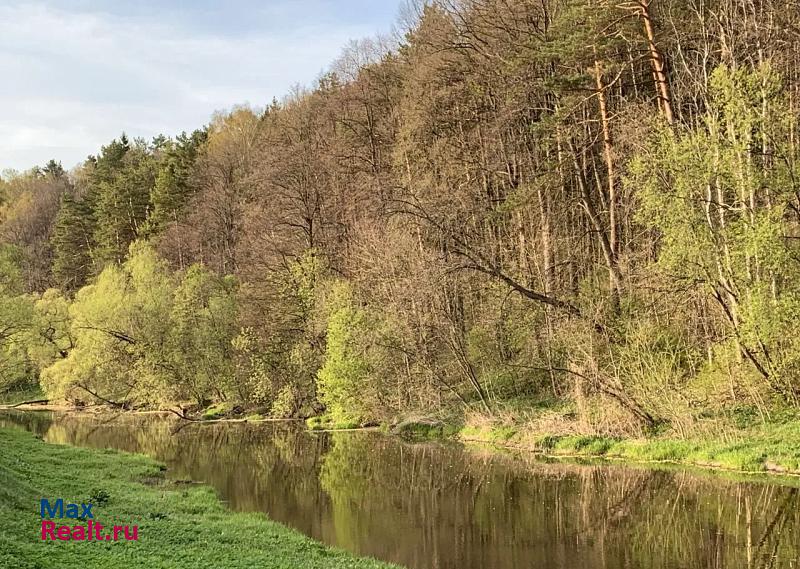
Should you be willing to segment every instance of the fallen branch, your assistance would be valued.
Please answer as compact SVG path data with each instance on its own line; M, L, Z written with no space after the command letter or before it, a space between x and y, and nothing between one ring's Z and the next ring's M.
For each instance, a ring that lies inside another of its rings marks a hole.
M82 389L94 397L106 403L107 404L120 409L128 409L128 402L124 402L120 403L105 398L94 392L82 384L78 383L76 386Z
M187 416L183 410L179 413L173 409L169 408L165 410L167 411L174 414L180 418L187 421L194 422L208 422L191 418Z
M9 408L14 408L19 407L25 405L46 404L50 403L50 399L39 399L37 400L33 400L25 401L9 406Z

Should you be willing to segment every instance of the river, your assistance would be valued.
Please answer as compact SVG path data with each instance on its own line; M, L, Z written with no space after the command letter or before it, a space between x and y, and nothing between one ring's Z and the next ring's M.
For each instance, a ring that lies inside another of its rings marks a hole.
M124 414L114 417L36 412L2 412L0 425L14 425L36 432L49 442L145 453L167 464L169 477L210 483L232 510L259 511L324 543L417 569L645 569L800 568L800 482L789 480L745 479L672 467L655 468L615 464L583 464L551 461L451 443L411 443L373 432L311 433L296 423L235 423L187 424L166 416Z

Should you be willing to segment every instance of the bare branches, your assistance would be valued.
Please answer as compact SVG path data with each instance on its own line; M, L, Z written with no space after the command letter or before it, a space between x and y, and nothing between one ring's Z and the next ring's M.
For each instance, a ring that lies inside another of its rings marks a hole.
M438 231L440 235L449 245L447 250L469 261L465 264L460 265L461 268L478 272L492 277L504 283L526 298L555 308L572 316L580 316L581 312L578 308L570 303L531 289L523 285L503 270L501 266L493 262L484 254L469 245L465 239L454 232L446 229L443 224L435 219L419 204L404 200L394 200L399 204L407 207L394 212L413 216L425 222Z

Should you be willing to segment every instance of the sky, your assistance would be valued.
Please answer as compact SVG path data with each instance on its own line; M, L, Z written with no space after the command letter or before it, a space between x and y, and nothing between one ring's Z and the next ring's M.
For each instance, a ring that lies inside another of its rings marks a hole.
M389 33L398 15L400 0L55 0L36 2L0 0L0 171L7 169L25 170L54 158L70 169L123 132L132 137L150 139L157 134L173 135L206 125L214 111L228 109L237 104L264 105L289 93L295 85L309 85L334 61L349 41Z

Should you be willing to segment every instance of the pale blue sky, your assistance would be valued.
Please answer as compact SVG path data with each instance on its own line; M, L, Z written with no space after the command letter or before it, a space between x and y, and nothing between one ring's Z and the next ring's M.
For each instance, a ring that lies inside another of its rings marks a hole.
M173 134L203 126L214 111L245 103L259 106L286 95L295 84L309 85L339 54L348 41L390 33L402 0L191 0L58 0L34 2L0 1L0 170L11 168L23 170L55 157L68 169L124 131L131 136L150 138L158 133Z

